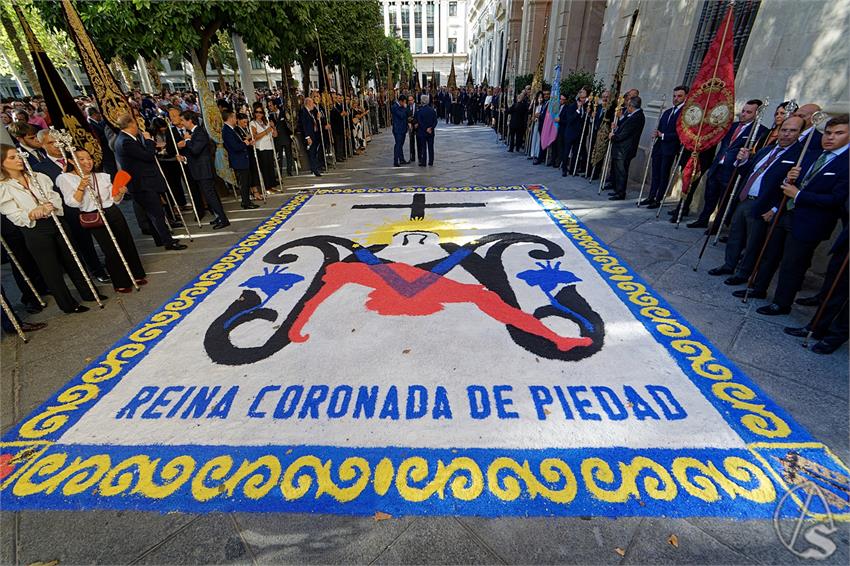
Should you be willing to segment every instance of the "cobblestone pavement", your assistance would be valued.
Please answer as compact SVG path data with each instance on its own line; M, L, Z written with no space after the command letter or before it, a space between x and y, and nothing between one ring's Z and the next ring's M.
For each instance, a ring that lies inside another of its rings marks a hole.
M362 517L282 514L159 514L128 511L31 511L0 514L0 564L21 564L58 559L62 564L113 563L636 563L783 563L800 561L782 546L770 521L738 521L702 518L549 518L397 517L382 521ZM706 270L722 263L723 246L709 247L698 273L692 270L701 242L701 230L678 229L631 201L611 202L583 178L562 178L556 169L533 165L523 154L509 154L489 128L441 125L437 132L435 167L392 168L392 135L387 131L375 137L366 154L348 161L319 179L308 175L288 179L288 193L318 187L500 184L543 183L672 304L817 439L826 443L848 463L848 353L846 345L831 356L819 356L801 348L800 341L782 333L783 325L803 326L813 311L797 306L790 315L770 318L754 313L763 300L742 304L719 279L707 276ZM54 305L27 320L47 320L50 327L32 335L29 345L7 335L2 342L2 429L6 431L222 253L285 201L286 196L273 196L264 208L243 212L232 199L226 204L233 224L222 232L195 226L195 239L184 252L163 252L146 237L138 239L150 282L140 294L111 295L104 310L95 309L84 315L60 316ZM827 562L848 563L848 528L841 524L831 538L838 548ZM805 294L818 288L825 265L821 260L806 283ZM667 541L676 534L678 547Z

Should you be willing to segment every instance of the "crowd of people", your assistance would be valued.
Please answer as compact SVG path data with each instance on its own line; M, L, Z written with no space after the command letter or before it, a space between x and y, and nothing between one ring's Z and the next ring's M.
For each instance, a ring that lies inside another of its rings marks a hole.
M107 297L98 285L111 285L116 293L128 293L148 281L127 219L118 204L129 199L140 232L151 237L155 245L178 252L188 247L175 234L177 230L211 215L213 231L231 225L220 196L229 189L215 170L217 145L206 130L196 93L188 91L150 95L135 90L127 97L131 109L110 125L91 97L75 98L100 146L99 165L87 150L67 147L40 97L2 100L0 116L13 144L0 144L0 210L3 240L3 262L9 264L25 311L34 315L45 307L44 296L49 294L64 313L82 313L90 310L84 303L97 302L100 306ZM299 155L306 155L311 173L319 176L329 167L364 153L368 142L380 132L378 98L373 90L358 97L331 91L323 96L316 90L307 95L275 89L259 89L252 103L238 90L215 93L223 122L221 142L236 181L231 188L244 209L254 209L271 194L284 191L284 177L300 173ZM46 324L25 322L12 309L4 291L3 330L36 331ZM76 298L65 282L66 274L77 291Z

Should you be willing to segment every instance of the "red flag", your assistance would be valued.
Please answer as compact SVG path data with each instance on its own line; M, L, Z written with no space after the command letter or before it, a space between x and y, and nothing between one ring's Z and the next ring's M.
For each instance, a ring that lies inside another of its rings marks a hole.
M685 148L693 152L683 173L683 193L687 194L691 180L699 175L698 153L719 143L734 120L734 78L733 7L730 6L705 56L677 121L677 130L680 139Z

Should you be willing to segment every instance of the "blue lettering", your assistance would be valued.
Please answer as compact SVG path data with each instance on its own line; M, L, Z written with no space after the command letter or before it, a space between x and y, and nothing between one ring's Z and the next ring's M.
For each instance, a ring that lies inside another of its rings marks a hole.
M140 389L133 398L125 406L120 409L115 418L117 419L124 418L131 419L138 408L152 399L158 388L157 386L145 386Z
M406 406L406 419L417 419L421 418L427 414L428 392L424 386L418 385L412 385L408 387L408 392ZM418 410L416 406L417 397L419 405Z
M397 386L393 385L389 389L379 416L382 419L389 418L393 420L399 420L399 412Z
M573 420L574 418L572 411L567 400L564 392L561 387L556 385L554 388L567 420Z
M302 419L306 417L309 412L311 418L315 419L319 418L319 406L326 398L328 394L329 388L327 385L314 385L309 388L305 401L299 413L298 418Z
M249 409L247 415L252 418L262 418L266 415L265 411L258 411L259 406L267 393L281 389L281 385L269 385L262 387L256 396Z
M208 415L207 418L219 418L223 419L228 417L233 401L238 390L238 386L232 386L225 394L222 398L213 408Z
M470 410L470 416L474 419L484 419L488 417L491 411L490 408L489 395L487 390L485 387L477 385L472 385L467 387L467 392L469 400Z
M347 385L342 385L335 387L331 394L328 409L328 418L339 418L343 416L347 413L353 390L351 386ZM342 395L342 399L340 402L340 395Z
M440 418L452 419L452 413L446 390L443 386L438 386L435 391L435 402L432 417L435 421Z
M645 420L648 416L656 420L660 420L659 416L645 400L630 386L623 386L627 401L632 405L632 410L635 416L639 420Z
M513 400L509 398L503 398L502 394L508 392L512 391L512 386L506 385L498 385L493 387L494 395L494 402L497 410L497 414L500 419L518 419L519 417L518 413L514 411L509 411L505 408L513 405Z
M194 418L200 418L207 410L210 404L221 388L219 385L213 387L205 386L200 387L197 394L192 400L185 410L180 416L181 419Z
M529 390L531 394L539 420L546 420L546 414L544 406L552 404L553 398L547 387L534 385L536 386L529 386Z
M603 410L607 415L609 419L615 421L628 419L628 412L623 404L611 388L603 386L592 386L591 388Z
M361 385L358 389L358 394L355 402L355 406L353 414L353 418L360 418L361 412L365 418L370 419L374 416L379 389L377 385L370 388Z
M141 418L146 419L159 419L163 414L156 409L169 405L171 401L167 398L168 394L176 391L180 391L184 389L184 386L168 386L163 388L156 400L141 414Z
M587 387L583 386L567 386L567 390L572 400L578 414L581 419L598 421L602 420L599 414L590 412L586 409L592 406L592 404L589 400L577 397L579 393L587 392Z
M172 408L167 414L165 418L171 418L175 416L182 407L186 401L192 394L195 391L196 387L195 385L188 387L176 404Z
M303 393L303 385L291 385L286 388L280 398L274 411L273 416L276 419L288 419L293 415Z
M658 385L647 385L646 389L661 408L665 416L669 420L680 420L687 417L687 413L681 405L675 398L670 390L666 387ZM666 397L666 401L660 397ZM673 411L668 404L672 406Z

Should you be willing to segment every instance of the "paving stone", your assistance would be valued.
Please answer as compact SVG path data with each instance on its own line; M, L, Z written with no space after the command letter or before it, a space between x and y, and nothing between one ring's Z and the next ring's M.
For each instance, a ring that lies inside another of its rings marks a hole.
M138 559L134 564L252 564L252 558L244 544L230 516L225 514L212 514L204 516L199 516Z
M627 548L621 564L732 564L753 563L752 559L728 546L684 520L660 519L647 519L641 525ZM669 541L671 535L676 535L678 547L674 547Z
M417 520L407 529L379 556L375 559L374 564L491 564L504 562L500 558L489 550L454 517L435 517Z

